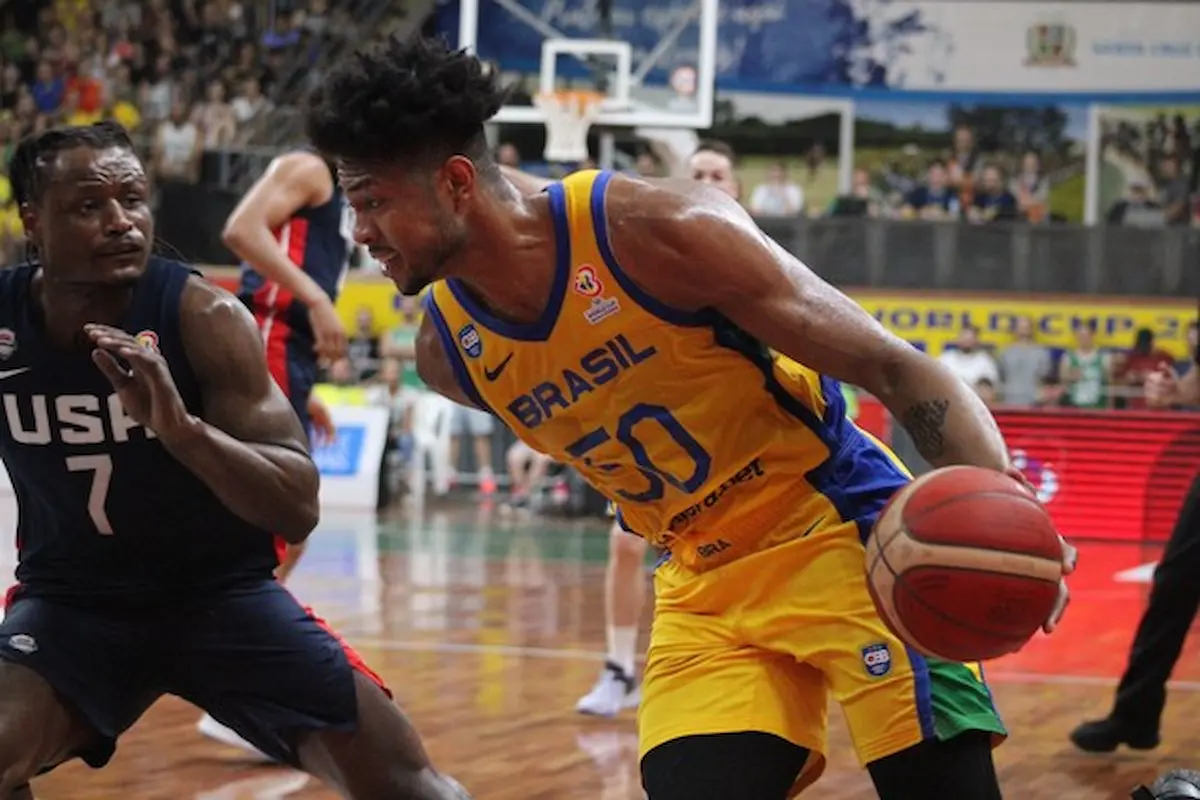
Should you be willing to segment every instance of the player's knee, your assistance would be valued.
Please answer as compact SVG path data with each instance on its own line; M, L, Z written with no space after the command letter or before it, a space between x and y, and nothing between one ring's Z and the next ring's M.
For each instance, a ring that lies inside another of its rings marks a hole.
M881 800L939 800L944 797L969 797L973 800L1002 800L992 755L991 734L981 731L968 731L948 740L929 740L869 764L868 770Z

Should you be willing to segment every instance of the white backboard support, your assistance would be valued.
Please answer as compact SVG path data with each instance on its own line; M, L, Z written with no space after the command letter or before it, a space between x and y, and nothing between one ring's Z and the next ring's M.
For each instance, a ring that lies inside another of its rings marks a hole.
M608 97L595 124L599 126L706 129L712 125L719 0L459 0L459 46L468 48L500 70L509 81L524 76L527 93L565 89L603 91ZM503 108L493 120L500 123L545 124L544 113L534 106L514 103ZM532 80L533 64L538 64L536 81Z

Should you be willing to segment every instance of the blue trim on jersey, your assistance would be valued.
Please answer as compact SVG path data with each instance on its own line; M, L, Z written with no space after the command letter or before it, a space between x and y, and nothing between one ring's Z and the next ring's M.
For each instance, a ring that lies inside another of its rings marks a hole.
M433 322L447 356L450 361L455 377L460 387L473 404L481 410L491 413L491 409L475 387L465 363L443 315L438 307L431 291L422 300L423 305Z
M926 658L910 646L904 645L913 670L914 682L914 697L921 734L924 740L934 739L936 735L936 718L933 702L932 680L928 662Z
M476 302L459 279L451 278L446 281L456 299L473 319L495 333L513 340L535 342L546 341L553 331L562 309L570 274L571 248L570 235L564 190L561 183L555 183L546 188L548 194L555 235L556 260L554 277L547 305L539 319L535 323L527 324L506 322L494 316Z
M805 475L805 479L819 492L827 497L843 520L856 522L862 542L868 537L878 515L895 492L910 480L893 461L846 418L845 402L839 382L823 374L819 380L826 407L823 416L819 416L788 391L775 374L773 356L759 341L723 317L718 317L714 327L714 338L717 344L738 352L758 367L764 377L764 387L782 408L808 427L827 449L830 456Z
M593 184L590 201L594 233L599 251L608 269L624 292L643 309L666 322L685 327L696 327L710 323L711 314L704 311L690 311L673 307L657 299L635 284L621 268L610 246L605 209L605 197L608 184L613 176L612 172L604 171L597 176Z

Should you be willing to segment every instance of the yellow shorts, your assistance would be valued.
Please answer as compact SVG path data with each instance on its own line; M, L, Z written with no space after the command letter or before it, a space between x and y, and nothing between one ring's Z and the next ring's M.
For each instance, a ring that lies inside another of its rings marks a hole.
M949 738L968 730L990 731L998 744L1006 734L978 666L928 660L907 649L882 623L866 588L863 548L855 525L848 522L743 558L698 575L668 560L655 573L656 607L639 715L640 757L659 745L686 736L742 731L769 732L808 749L811 754L792 794L815 781L823 770L829 693L842 705L859 759L864 765L933 738Z

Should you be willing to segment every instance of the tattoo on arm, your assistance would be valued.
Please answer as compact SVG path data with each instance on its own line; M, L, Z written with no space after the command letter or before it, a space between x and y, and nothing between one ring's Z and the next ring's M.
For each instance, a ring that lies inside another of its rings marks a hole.
M943 457L945 453L945 424L950 402L945 399L936 399L918 403L909 408L903 416L902 424L909 433L918 452L925 458L931 460Z

